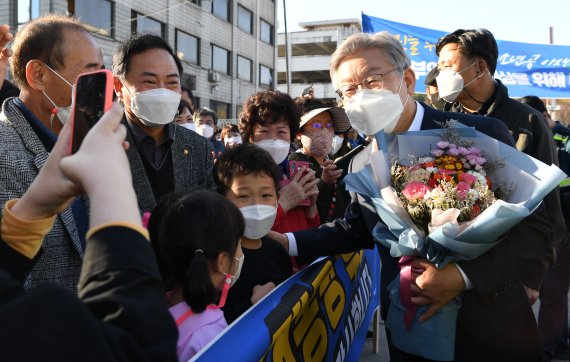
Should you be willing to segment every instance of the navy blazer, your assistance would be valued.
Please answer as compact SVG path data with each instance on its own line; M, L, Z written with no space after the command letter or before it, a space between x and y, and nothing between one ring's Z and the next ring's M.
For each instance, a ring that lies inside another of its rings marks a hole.
M463 303L458 320L456 358L461 361L461 355L476 352L486 355L483 345L501 350L518 352L528 347L528 353L533 353L536 347L535 338L528 330L536 329L536 323L521 285L518 283L525 268L529 270L543 262L542 258L550 246L548 240L552 235L552 226L541 207L521 223L509 231L501 243L477 259L458 263L473 284L475 289L462 293ZM309 259L324 255L333 255L377 246L381 259L381 317L385 320L389 306L389 298L386 287L399 273L398 259L390 256L389 249L373 241L371 231L380 220L373 207L365 198L359 195L353 195L353 201L347 208L344 219L339 219L315 229L293 232L297 243L298 254L301 259ZM451 112L438 111L422 103L420 104L425 109L421 129L432 129L441 128L440 123L453 119L467 126L474 127L479 131L509 145L514 147L514 140L504 123L494 118ZM365 150L355 157L354 164L359 158L366 157L370 153ZM508 311L513 316L506 318L502 317ZM477 338L471 336L476 330ZM501 319L502 323L494 322ZM494 332L489 334L488 329ZM359 171L353 168L353 172Z

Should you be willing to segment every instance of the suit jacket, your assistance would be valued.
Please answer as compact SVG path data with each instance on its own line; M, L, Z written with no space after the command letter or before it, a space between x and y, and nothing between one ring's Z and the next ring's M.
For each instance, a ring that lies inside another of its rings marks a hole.
M213 174L213 162L210 144L208 140L194 132L178 125L175 125L175 136L171 148L171 155L173 163L174 191L205 189L214 189ZM127 151L127 155L131 168L133 180L133 184L139 204L139 208L141 212L150 212L155 206L158 200L155 199L140 153L136 146L132 132L125 119L122 120L128 130L126 138L130 145Z
M521 276L528 265L544 263L545 256L550 252L553 235L553 227L546 217L545 209L541 207L507 234L500 244L475 260L457 263L473 283L474 289L462 293L463 306L460 310L457 325L456 360L475 360L502 353L511 356L520 354L535 357L538 350L535 320L520 281ZM380 220L371 204L362 195L355 195L345 214L345 218L322 226L318 229L294 232L300 257L312 258L321 255L327 255L374 247L371 231ZM425 110L421 129L441 128L437 123L455 119L513 147L514 141L507 128L501 121L486 117L439 111L422 104ZM382 318L386 317L389 306L389 299L386 287L399 274L398 259L390 256L388 248L377 244L381 259L381 304ZM371 150L369 146L355 157L351 171L358 172L366 163Z
M47 160L49 154L23 114L11 98L3 103L0 121L0 202L2 209L8 200L22 196L25 192ZM79 235L71 208L68 208L58 214L52 229L46 236L43 243L43 252L39 257L26 281L27 288L41 284L54 283L75 291L77 288L83 251Z
M21 111L10 99L3 103L0 117L0 203L2 209L8 200L22 196L45 163L49 154ZM82 246L71 207L58 214L58 216L51 231L46 235L42 247L42 252L25 282L26 288L48 283L60 285L73 291L77 290L83 252ZM172 147L175 191L198 188L213 188L212 171L212 159L207 140L192 132L176 125L176 135ZM132 145L127 152L133 176L133 182L141 211L150 211L156 203L143 165L131 134L127 132L126 140ZM82 196L88 205L87 198Z

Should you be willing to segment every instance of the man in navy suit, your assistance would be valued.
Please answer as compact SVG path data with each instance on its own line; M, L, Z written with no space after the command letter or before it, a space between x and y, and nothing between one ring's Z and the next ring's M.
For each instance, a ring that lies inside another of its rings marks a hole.
M416 260L416 266L425 268L425 272L417 277L412 287L413 304L430 306L421 318L426 320L453 298L462 295L462 305L457 322L456 361L506 360L535 361L540 359L536 325L529 302L528 291L539 287L524 282L542 278L544 266L552 262L553 226L546 216L545 210L541 207L530 216L506 234L499 245L475 260L451 263L439 270L425 260ZM455 119L509 145L514 146L514 141L504 123L493 118L438 111L412 99L416 78L408 57L398 40L386 32L374 34L354 34L338 47L331 59L331 78L343 102L352 125L360 131L372 136L381 130L393 133L438 128L449 119ZM386 287L398 274L397 258L391 257L388 249L373 242L371 231L380 220L369 202L361 195L355 195L344 217L317 229L294 232L278 239L289 249L289 254L305 258L342 253L377 246L381 257L381 296L382 316L385 320L390 305ZM357 172L368 164L370 154L377 146L374 140L367 148L356 156L351 166L351 172ZM390 345L391 360L396 361L420 361L425 359L408 354Z

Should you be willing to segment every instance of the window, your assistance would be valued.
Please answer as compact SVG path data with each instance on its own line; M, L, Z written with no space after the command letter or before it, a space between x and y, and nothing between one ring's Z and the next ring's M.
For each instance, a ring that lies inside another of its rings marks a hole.
M132 18L135 19L132 23L132 33L151 33L159 35L165 38L165 27L163 23L151 18L147 17L142 14L132 11Z
M226 21L230 21L230 4L229 0L212 0L212 13L219 18Z
M242 30L248 33L252 34L253 32L253 13L240 5L238 5L238 27Z
M69 13L80 19L84 23L94 27L93 31L96 31L100 34L112 37L113 35L113 27L112 23L113 15L113 3L108 0L68 0L68 9Z
M252 82L252 64L253 64L252 60L246 58L238 55L237 58L237 64L238 78L244 80L251 82Z
M218 117L218 119L227 119L231 117L230 110L230 104L227 103L210 100L210 108L214 111L215 111Z
M179 59L198 65L200 60L199 54L200 44L200 39L196 37L177 29L176 30L176 52Z
M291 72L291 83L298 84L330 83L331 81L329 71L323 70L315 70L313 71L295 71ZM287 79L286 78L286 72L278 72L277 76L277 80L278 84L285 84Z
M201 1L199 0L190 0L190 2L196 4L196 5L201 6Z
M259 85L263 85L265 86L272 87L273 83L273 69L270 68L260 64L259 71Z
M273 26L269 23L265 21L262 18L261 22L260 33L260 39L264 42L273 45Z
M17 0L17 22L18 28L29 21L39 17L39 0Z
M230 52L227 50L212 44L212 61L211 68L215 71L220 72L226 74L230 74Z

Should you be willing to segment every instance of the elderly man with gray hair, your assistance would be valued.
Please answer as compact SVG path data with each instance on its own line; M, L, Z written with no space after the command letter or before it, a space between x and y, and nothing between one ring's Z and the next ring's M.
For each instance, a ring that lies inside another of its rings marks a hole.
M525 271L520 266L533 261L541 261L548 252L548 244L536 242L552 236L552 226L543 209L539 209L508 233L499 245L475 260L451 263L440 269L422 259L415 260L414 266L425 269L422 275L417 275L412 286L412 302L417 305L428 305L427 311L419 318L425 321L456 296L461 296L463 305L459 312L455 356L456 361L485 360L535 360L539 359L536 328L525 287L520 282ZM439 128L448 120L454 119L511 146L515 143L504 123L492 118L439 111L413 99L416 76L400 42L386 31L374 34L354 34L338 47L331 59L330 70L332 82L343 102L352 126L367 135L373 135L382 130L391 133ZM373 228L381 221L366 196L355 194L346 211L344 219L338 219L317 229L293 232L277 237L292 255L302 259L348 252L377 246L381 257L381 315L385 319L391 304L386 287L399 274L398 259L391 257L388 248L375 243L371 234ZM377 146L375 139L365 150L355 156L350 172L358 172L370 162L369 155ZM391 361L414 361L427 359L401 351L389 342ZM390 331L386 331L390 342Z

